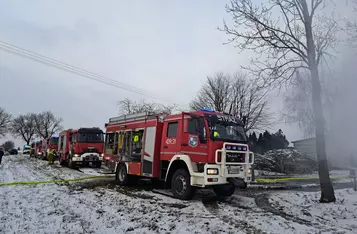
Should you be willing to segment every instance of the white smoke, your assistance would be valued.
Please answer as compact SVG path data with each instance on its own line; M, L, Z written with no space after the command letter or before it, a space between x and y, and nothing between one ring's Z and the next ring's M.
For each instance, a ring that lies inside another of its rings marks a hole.
M357 158L357 144L356 140L357 128L356 124L357 116L357 55L357 51L347 50L342 53L339 59L339 63L335 66L336 74L329 82L329 87L335 89L334 95L332 97L332 105L329 110L326 111L325 117L327 124L326 143L326 147L329 159L334 165L350 166L350 158L351 154L354 155L355 161Z

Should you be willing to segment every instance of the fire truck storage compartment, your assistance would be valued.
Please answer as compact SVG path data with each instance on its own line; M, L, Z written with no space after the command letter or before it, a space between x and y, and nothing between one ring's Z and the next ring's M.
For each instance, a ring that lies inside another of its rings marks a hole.
M128 174L130 174L140 176L141 174L141 163L139 162L129 162L129 166L127 167L129 167Z
M162 131L162 123L158 121L158 115L147 113L138 114L128 115L110 118L108 124L106 124L106 130L105 155L110 158L108 164L112 169L112 165L118 162L129 162L129 166L128 173L130 174L141 175L149 177L158 177L160 172L156 172L159 167L160 145L161 133L157 131Z

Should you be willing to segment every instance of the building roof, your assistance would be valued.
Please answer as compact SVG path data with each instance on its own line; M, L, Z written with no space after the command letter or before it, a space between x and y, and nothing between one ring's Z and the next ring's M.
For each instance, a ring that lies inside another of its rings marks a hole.
M292 143L296 143L306 141L314 140L317 138L313 137L311 138L304 139L293 141L292 142Z

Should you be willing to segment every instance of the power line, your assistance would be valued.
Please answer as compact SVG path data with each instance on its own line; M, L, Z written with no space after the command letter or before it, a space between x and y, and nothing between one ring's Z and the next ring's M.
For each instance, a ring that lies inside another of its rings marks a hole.
M99 82L132 92L145 96L161 101L168 103L175 104L175 103L166 100L156 95L139 88L117 81L88 71L71 65L60 61L22 48L2 41L0 41L0 50L25 58L62 70L75 74L79 75L85 78L91 79Z

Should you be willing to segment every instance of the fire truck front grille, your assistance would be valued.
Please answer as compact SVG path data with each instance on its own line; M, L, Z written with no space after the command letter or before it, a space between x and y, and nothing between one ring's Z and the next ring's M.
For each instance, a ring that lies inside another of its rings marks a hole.
M99 160L98 156L92 155L84 157L84 161L98 161Z
M98 153L98 150L95 148L83 148L82 151L82 153Z
M226 162L233 163L244 163L245 161L245 154L243 153L226 153Z

